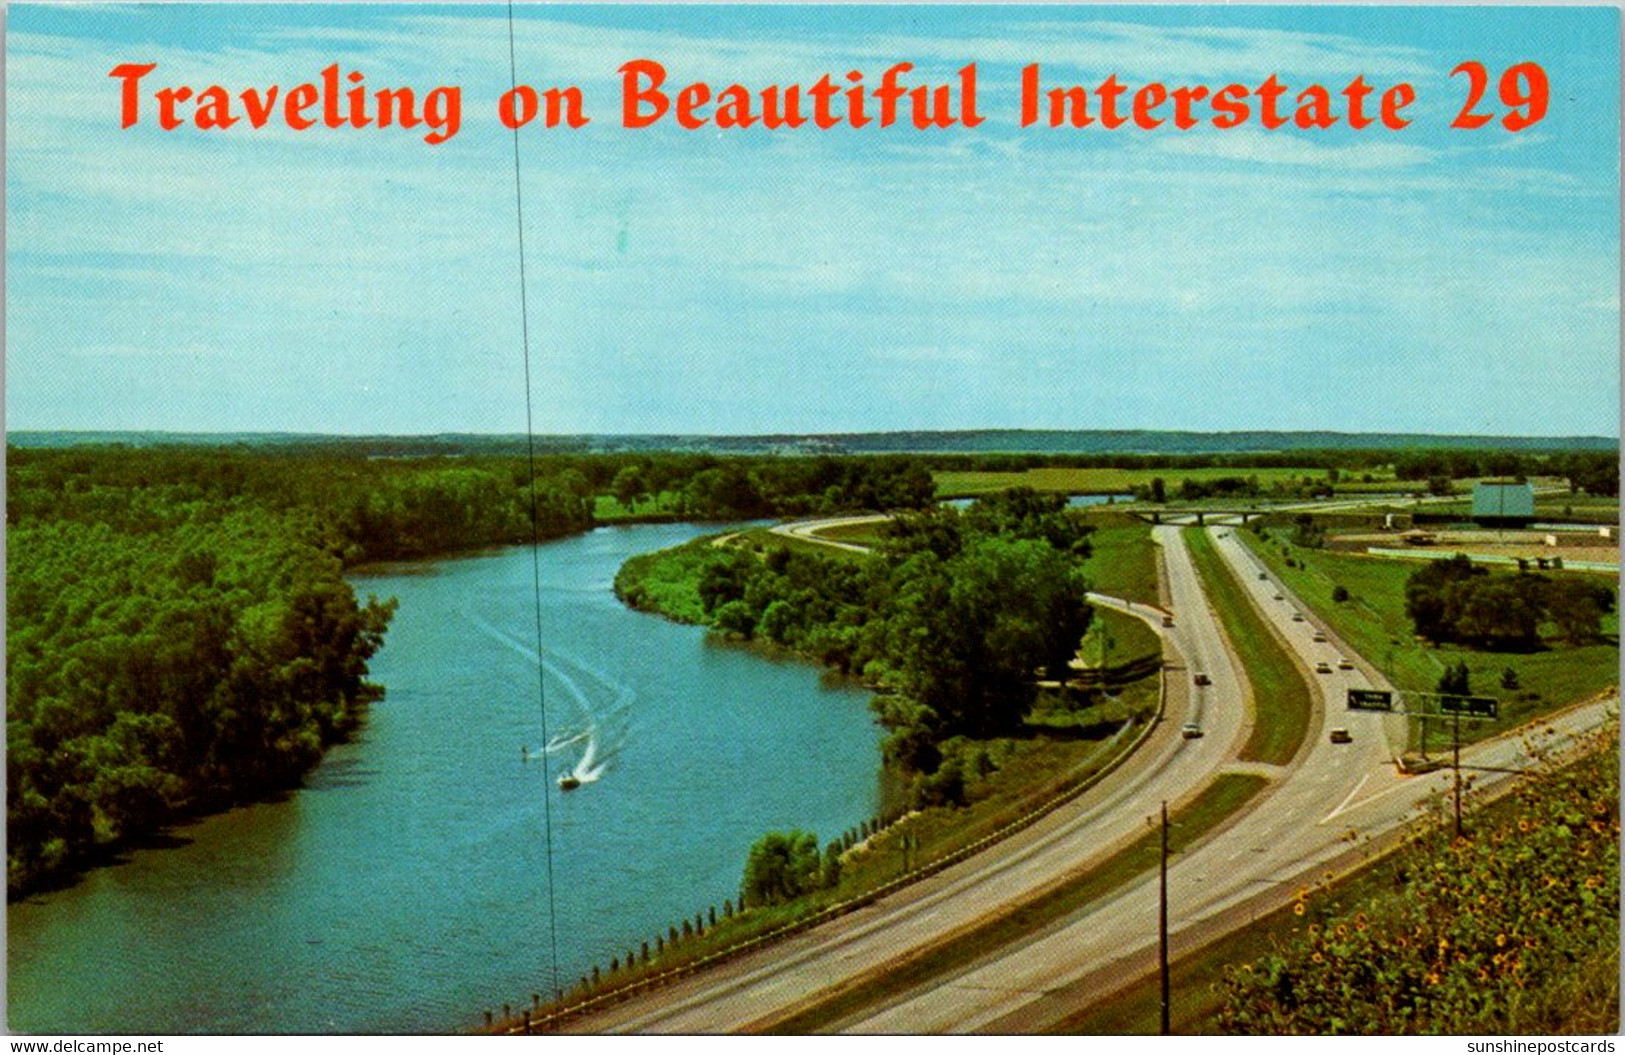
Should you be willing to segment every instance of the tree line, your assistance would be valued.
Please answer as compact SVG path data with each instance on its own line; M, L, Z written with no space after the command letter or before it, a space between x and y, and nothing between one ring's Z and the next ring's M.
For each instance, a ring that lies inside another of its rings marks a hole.
M1530 651L1539 647L1541 625L1549 620L1564 639L1575 645L1590 643L1598 636L1603 615L1613 610L1616 595L1610 585L1573 575L1554 578L1534 573L1492 574L1460 553L1449 559L1430 561L1411 575L1406 583L1406 610L1417 635L1433 643L1461 643L1497 651Z
M381 645L394 602L356 597L343 575L356 565L561 537L593 526L593 499L630 463L645 468L657 485L690 491L696 516L752 516L814 508L886 507L930 501L929 473L906 459L865 459L854 465L688 457L554 456L537 459L534 474L526 457L368 458L331 450L178 447L9 448L7 470L7 633L8 891L14 897L149 836L172 822L295 786L328 746L350 735L383 689L367 680L367 661Z

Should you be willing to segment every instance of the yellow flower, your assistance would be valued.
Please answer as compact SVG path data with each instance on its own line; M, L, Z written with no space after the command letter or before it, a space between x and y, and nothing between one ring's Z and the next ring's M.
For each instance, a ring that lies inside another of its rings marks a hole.
M1293 910L1295 915L1300 916L1304 915L1306 908L1305 904L1301 901L1298 901L1294 906Z
M1488 981L1490 976L1488 970L1481 968L1478 973L1478 981L1483 982Z
M1440 975L1436 972L1429 972L1426 976L1427 985L1437 985L1440 981Z
M1324 963L1324 959L1321 953L1317 951L1312 955L1311 960L1314 963L1318 965Z
M1343 925L1338 925L1336 928L1336 935L1339 937L1346 937L1347 933L1347 928Z
M1596 874L1587 878L1585 885L1587 889L1597 889L1600 885L1600 878Z
M1504 947L1506 943L1507 937L1505 933L1498 933L1495 940L1497 947Z
M1528 832L1530 827L1526 819L1519 819L1517 827L1520 832Z

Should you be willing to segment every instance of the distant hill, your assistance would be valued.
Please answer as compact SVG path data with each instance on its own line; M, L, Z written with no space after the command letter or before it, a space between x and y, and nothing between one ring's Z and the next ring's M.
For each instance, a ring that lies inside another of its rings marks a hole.
M1207 454L1310 450L1487 449L1529 451L1616 450L1618 439L1594 436L1544 437L1378 433L1249 431L1211 432L1137 430L1105 431L1000 429L996 430L710 436L673 434L579 435L538 435L535 442L538 453L580 453L667 450L729 454L780 454L789 455L891 453L954 454ZM89 445L162 446L238 446L299 451L346 451L378 457L523 453L527 446L523 434L449 434L386 436L348 436L287 433L190 433L147 431L21 431L8 434L7 443L20 447L47 448Z

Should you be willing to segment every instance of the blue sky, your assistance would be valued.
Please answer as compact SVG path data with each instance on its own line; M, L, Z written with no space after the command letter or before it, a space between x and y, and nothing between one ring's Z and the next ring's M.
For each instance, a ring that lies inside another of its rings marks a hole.
M520 8L516 33L521 81L582 86L593 123L583 130L521 133L536 426L539 432L788 432L987 428L1307 429L1617 435L1619 417L1618 24L1614 8ZM524 412L511 137L493 118L509 69L503 7L11 7L8 13L6 414L9 429L285 430L352 433L522 430ZM915 83L939 83L976 61L986 122L975 130L694 131L619 128L615 68L632 57L660 60L676 81L795 83L913 61ZM1056 83L1256 83L1273 72L1292 85L1409 82L1418 90L1407 130L1021 130L1016 123L1017 72L1033 61ZM463 130L437 148L400 129L345 131L119 129L114 64L157 61L153 82L241 87L301 83L336 61L374 87L462 85ZM1525 132L1448 129L1466 88L1449 70L1465 58L1498 70L1537 60L1553 82L1550 116Z

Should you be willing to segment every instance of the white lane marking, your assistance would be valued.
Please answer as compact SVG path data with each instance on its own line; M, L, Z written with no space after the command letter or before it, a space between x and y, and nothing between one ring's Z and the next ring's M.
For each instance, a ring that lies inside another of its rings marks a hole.
M1370 774L1366 773L1359 781L1340 804L1330 813L1317 824L1323 825L1335 818L1347 809L1354 798L1364 787L1370 779Z

